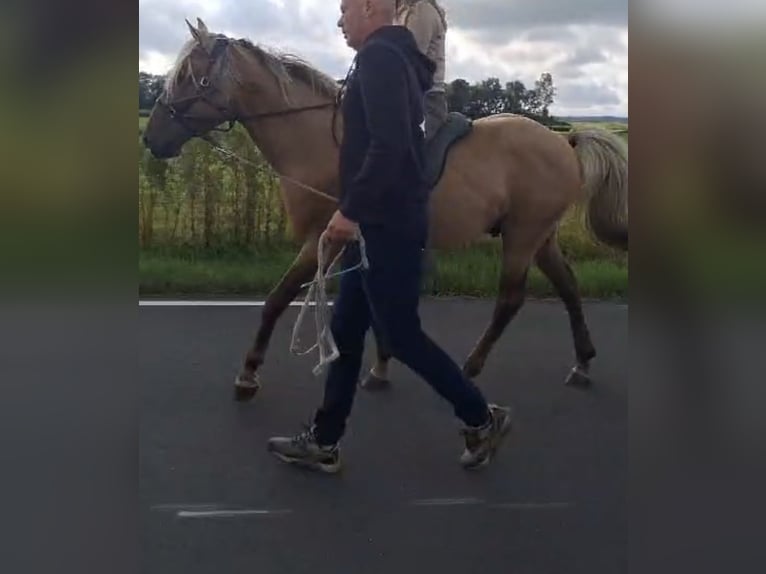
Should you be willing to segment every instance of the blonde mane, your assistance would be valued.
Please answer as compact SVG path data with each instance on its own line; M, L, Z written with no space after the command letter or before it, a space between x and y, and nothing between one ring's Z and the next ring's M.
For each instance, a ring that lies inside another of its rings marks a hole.
M240 39L233 42L237 45L244 48L250 53L259 59L279 83L284 99L288 100L286 88L296 81L309 85L314 93L329 98L335 98L340 88L338 82L329 76L311 66L308 62L293 54L282 52L253 43L246 39Z
M210 34L214 38L224 38L233 45L243 48L247 53L257 58L279 83L281 93L286 102L288 99L287 88L296 81L309 85L314 93L329 98L336 98L340 87L337 81L320 71L314 68L306 61L295 55L255 44L246 39L233 39L221 34ZM182 47L172 67L166 75L165 89L169 100L173 95L173 91L184 68L188 63L188 58L197 44L197 39L191 38Z
M191 38L183 45L175 61L170 69L167 73L164 85L164 87L168 100L172 99L174 90L177 85L179 77L184 66L184 64L188 64L188 59L190 55L197 43L196 39Z

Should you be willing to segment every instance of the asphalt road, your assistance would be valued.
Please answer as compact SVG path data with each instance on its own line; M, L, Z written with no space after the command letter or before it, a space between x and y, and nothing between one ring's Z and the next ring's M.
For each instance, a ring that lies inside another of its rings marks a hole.
M593 365L594 386L586 391L562 385L574 358L568 321L562 303L527 303L498 344L478 382L492 401L514 406L517 425L491 466L478 473L465 472L456 462L463 446L448 405L401 365L392 367L393 390L378 395L359 391L343 448L344 474L330 477L283 465L265 451L268 436L300 431L321 398L321 382L310 375L316 356L294 357L288 351L290 331L298 310L290 308L276 330L266 365L261 369L265 387L250 404L232 401L232 382L243 353L259 322L260 308L141 308L140 313L140 460L142 539L142 572L162 574L423 573L618 574L627 571L627 306L604 303L587 303L585 311L599 355ZM490 317L491 301L424 301L422 313L425 329L459 361L466 356Z

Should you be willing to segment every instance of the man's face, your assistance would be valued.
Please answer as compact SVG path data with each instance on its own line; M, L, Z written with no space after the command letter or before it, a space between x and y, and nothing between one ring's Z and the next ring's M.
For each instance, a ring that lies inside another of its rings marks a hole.
M341 15L338 21L338 27L342 29L344 37L348 46L356 50L362 45L366 36L365 32L365 28L367 21L368 0L341 0L340 9Z

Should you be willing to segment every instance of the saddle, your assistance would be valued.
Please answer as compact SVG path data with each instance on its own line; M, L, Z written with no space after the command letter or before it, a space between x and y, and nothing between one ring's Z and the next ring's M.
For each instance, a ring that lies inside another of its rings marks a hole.
M451 147L471 132L473 125L473 121L459 112L450 112L444 122L430 140L426 142L426 161L423 169L425 181L429 189L433 189L438 183L442 176Z

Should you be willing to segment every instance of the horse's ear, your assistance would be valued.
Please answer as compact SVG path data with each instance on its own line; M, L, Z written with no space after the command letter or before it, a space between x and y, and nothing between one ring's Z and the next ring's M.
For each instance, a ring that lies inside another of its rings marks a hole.
M208 29L202 20L198 17L197 20L198 27L199 31L206 33L209 33Z
M214 44L215 40L209 33L206 27L202 21L198 19L198 22L202 25L198 28L195 28L187 19L186 22L192 35L203 48L206 52L210 53Z
M188 20L189 19L185 19L185 21L193 37L201 44L203 43L203 36L200 30L199 30L192 25Z

